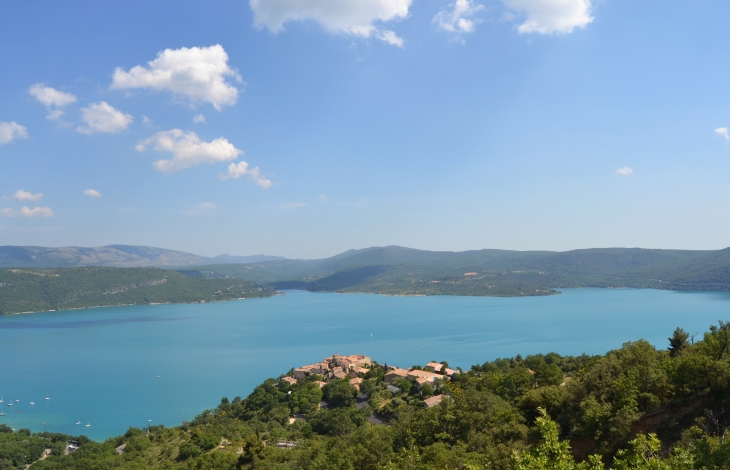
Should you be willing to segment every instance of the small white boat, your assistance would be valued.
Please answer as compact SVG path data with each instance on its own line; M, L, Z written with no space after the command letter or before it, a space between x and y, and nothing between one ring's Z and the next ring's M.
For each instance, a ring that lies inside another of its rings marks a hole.
M0 416L5 416L6 414L4 412L0 412Z
M10 400L7 404L7 406L13 406L12 400Z
M29 405L35 405L35 402L30 402Z
M81 423L80 419L79 421L76 422L76 425L80 425Z
M91 426L91 424L89 423L84 427L88 427L87 428Z
M18 403L21 401L17 399L16 398L15 402Z
M45 399L46 400L50 400L50 399L48 395L48 391L47 390L47 395Z
M3 403L3 399L1 395L0 398L0 403Z

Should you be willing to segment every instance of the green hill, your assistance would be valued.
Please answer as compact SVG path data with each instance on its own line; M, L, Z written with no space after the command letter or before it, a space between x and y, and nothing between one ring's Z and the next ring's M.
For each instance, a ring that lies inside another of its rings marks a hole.
M361 292L401 295L477 295L497 296L546 295L556 293L555 288L584 287L624 287L690 290L730 290L730 249L710 251L629 249L619 248L575 250L566 252L487 250L456 252L435 252L390 246L349 251L335 257L318 260L281 260L246 264L212 265L185 271L190 274L208 278L236 277L282 289L300 289L312 291Z
M273 289L260 287L255 283L241 279L205 279L189 276L175 271L152 268L120 268L85 267L79 268L35 269L0 269L0 314L9 314L64 309L133 304L206 302L244 298L269 296L274 294Z

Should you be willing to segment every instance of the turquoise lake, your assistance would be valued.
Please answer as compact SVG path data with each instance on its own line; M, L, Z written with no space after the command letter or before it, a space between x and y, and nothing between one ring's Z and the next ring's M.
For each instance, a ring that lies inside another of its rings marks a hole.
M564 290L562 295L528 298L440 297L392 297L359 294L341 295L290 291L279 297L206 304L115 307L0 317L0 395L4 400L0 423L22 428L86 435L99 440L124 433L130 426L144 427L148 423L174 426L219 403L221 397L247 396L257 384L293 367L314 362L332 354L368 354L375 360L405 367L437 360L467 369L474 364L519 353L602 354L630 340L645 339L662 349L676 326L700 335L719 320L730 320L730 294L620 289ZM6 404L11 400L21 400L11 407Z

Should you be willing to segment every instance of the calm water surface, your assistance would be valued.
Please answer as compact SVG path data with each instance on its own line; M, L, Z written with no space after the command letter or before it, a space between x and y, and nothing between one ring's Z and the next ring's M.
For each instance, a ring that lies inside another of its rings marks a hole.
M292 291L280 297L209 304L120 307L43 313L0 318L0 395L4 400L0 422L15 428L84 434L97 440L124 433L129 426L144 427L150 419L153 424L177 425L204 410L216 406L221 397L245 396L261 381L297 366L313 362L332 354L363 353L380 362L405 366L443 360L463 368L499 357L553 351L563 354L601 354L629 340L646 339L662 349L674 328L680 326L693 333L701 333L718 320L730 320L730 295L723 293L680 293L672 291L580 289L549 297L521 298L440 297L392 297L356 294L349 295L319 294ZM21 400L9 408L8 401Z

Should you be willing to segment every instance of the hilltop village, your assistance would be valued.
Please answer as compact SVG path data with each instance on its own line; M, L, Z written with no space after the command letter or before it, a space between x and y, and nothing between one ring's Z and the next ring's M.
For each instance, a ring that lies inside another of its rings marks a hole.
M370 357L360 354L347 356L335 354L317 363L302 366L291 370L286 374L279 377L279 382L286 388L291 388L288 393L301 391L303 386L311 391L310 401L318 395L314 387L320 389L322 398L315 406L302 406L300 412L290 418L290 423L302 418L308 412L339 405L350 396L357 409L371 407L373 414L367 419L373 424L379 424L388 417L390 409L405 403L430 408L437 405L448 396L448 383L455 374L460 374L461 370L450 369L447 362L430 362L424 366L416 366L406 369L386 364L382 365L372 361Z

